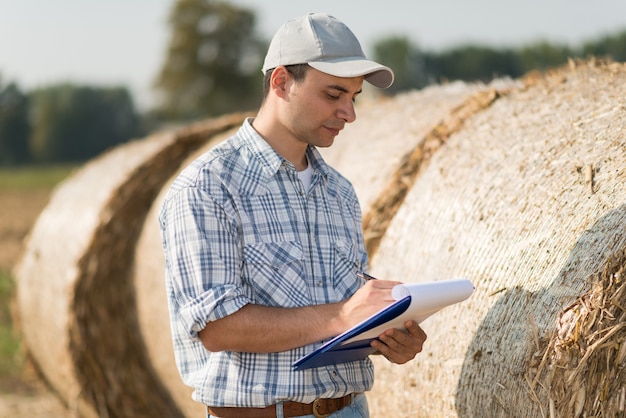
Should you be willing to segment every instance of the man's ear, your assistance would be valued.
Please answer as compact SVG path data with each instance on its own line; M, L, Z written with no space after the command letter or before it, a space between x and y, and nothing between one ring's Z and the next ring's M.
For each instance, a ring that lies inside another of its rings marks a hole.
M288 71L285 66L279 66L274 69L270 78L270 89L279 97L284 98L287 92L288 87L288 83L292 80L292 76Z

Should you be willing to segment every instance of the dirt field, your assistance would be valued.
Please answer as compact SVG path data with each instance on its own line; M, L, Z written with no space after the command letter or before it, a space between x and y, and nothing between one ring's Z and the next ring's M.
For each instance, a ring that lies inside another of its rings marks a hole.
M27 191L7 190L0 190L0 269L7 271L11 270L19 255L22 249L23 240L26 236L31 226L40 212L45 206L49 198L50 191L46 189L44 190L31 190Z
M50 196L50 189L24 191L0 190L0 270L11 271L19 257L23 247L24 240L37 216L45 206ZM37 376L33 370L27 366L19 376L0 376L0 418L45 418L57 417L61 418L73 416Z

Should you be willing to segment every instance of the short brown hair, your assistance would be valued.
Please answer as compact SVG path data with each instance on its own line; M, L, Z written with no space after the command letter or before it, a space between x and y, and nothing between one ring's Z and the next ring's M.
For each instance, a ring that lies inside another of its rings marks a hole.
M307 72L310 67L308 64L295 64L284 66L287 70L293 77L296 82L301 82L305 77ZM263 98L265 99L269 93L270 87L270 81L271 75L275 68L273 68L266 71L264 76L263 83Z

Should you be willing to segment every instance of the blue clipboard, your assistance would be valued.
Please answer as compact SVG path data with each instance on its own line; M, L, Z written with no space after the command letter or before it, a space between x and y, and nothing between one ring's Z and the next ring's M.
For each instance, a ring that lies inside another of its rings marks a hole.
M396 301L384 309L374 316L345 332L332 339L312 352L293 363L292 367L294 371L334 364L362 360L377 350L369 345L374 338L368 338L352 342L348 344L341 344L356 336L385 323L397 317L406 311L410 305L411 300L411 296L407 296Z
M334 364L362 360L377 350L369 344L387 329L392 328L402 329L405 321L411 319L420 323L427 318L445 307L462 301L468 298L475 289L472 283L466 279L447 280L431 282L413 283L398 285L392 290L392 296L397 300L374 315L350 329L325 343L315 350L292 363L294 371Z

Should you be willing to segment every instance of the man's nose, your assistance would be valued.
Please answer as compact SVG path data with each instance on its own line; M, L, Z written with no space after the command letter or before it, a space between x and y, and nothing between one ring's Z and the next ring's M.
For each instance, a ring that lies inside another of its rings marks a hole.
M338 117L343 120L347 123L353 123L356 119L356 115L354 103L351 99L343 103L338 112Z

